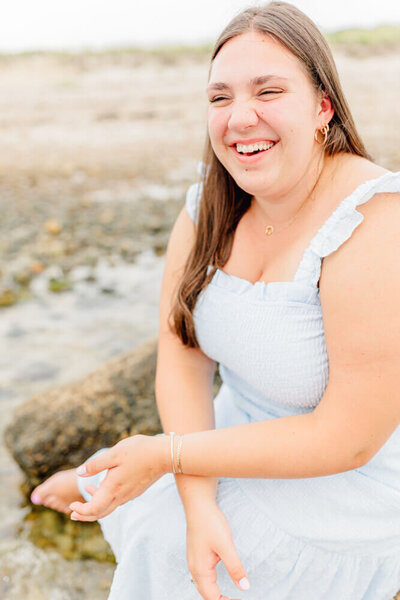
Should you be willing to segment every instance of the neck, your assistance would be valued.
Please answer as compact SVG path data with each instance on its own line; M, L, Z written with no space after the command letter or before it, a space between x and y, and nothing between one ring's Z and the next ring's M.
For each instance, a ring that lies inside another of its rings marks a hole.
M301 211L307 212L313 206L319 190L324 187L324 182L329 174L331 163L331 159L322 155L320 160L307 170L295 184L276 195L258 196L253 197L251 208L258 222L260 221L267 225L270 223L277 227L282 226L295 217Z

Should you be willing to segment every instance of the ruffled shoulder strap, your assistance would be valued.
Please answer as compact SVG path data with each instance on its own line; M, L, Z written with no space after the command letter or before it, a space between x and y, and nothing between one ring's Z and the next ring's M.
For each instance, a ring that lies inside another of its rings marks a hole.
M357 211L357 206L366 203L375 193L400 192L400 172L389 172L376 179L367 181L359 186L347 197L343 200L313 238L303 256L295 276L294 281L316 286L320 277L322 259L338 249L345 241L349 239L356 227L363 221L364 217L361 213Z
M202 182L197 182L199 183L192 184L187 191L185 204L187 212L194 223L197 223L198 219L198 213L202 191Z

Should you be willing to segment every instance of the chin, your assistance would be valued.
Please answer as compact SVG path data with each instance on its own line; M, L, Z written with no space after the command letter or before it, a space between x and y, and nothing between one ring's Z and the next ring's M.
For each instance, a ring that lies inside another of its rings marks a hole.
M239 176L235 177L233 173L232 176L238 186L250 195L254 196L261 195L270 187L271 183L270 181L264 178L260 181L255 180L254 173L249 173L248 177Z

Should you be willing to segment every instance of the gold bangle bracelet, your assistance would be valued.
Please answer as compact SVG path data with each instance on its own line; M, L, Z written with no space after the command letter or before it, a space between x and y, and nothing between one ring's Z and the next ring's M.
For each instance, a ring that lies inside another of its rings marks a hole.
M178 440L177 455L177 472L179 473L183 473L181 463L181 454L183 439L183 435L180 435Z
M174 463L174 440L175 432L170 432L169 436L170 438L170 451L171 457L172 473L174 474L176 473Z

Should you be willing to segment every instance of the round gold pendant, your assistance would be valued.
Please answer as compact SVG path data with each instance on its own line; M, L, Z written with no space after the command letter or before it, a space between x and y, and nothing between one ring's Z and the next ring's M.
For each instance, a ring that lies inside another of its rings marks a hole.
M271 225L269 225L265 227L265 234L267 235L271 235L273 233L274 229L275 228Z

